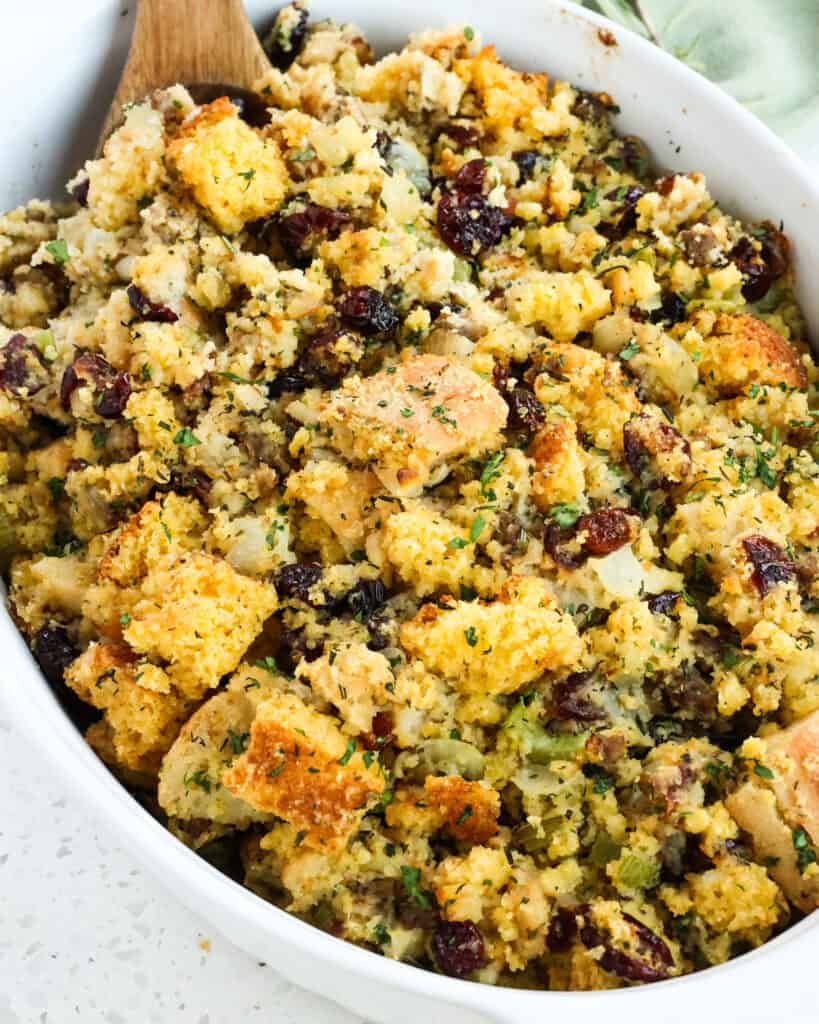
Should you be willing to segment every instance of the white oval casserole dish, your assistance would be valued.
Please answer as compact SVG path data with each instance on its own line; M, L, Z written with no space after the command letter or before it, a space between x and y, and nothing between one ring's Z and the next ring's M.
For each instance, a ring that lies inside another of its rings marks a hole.
M818 913L759 950L716 969L643 988L601 993L544 993L495 988L445 978L381 958L313 929L232 882L179 843L139 806L96 758L58 706L5 609L0 610L0 641L5 661L0 690L8 714L28 731L50 763L108 823L122 845L178 897L241 947L297 982L337 1001L369 1020L406 1024L424 1019L462 1024L491 1020L527 1024L557 1016L577 1024L606 1021L691 1021L693 1013L730 1020L771 1020L773 1015L815 1019L798 994L811 992L812 984L802 973L817 940ZM617 129L643 136L661 167L704 170L711 191L726 209L756 219L782 220L794 247L799 296L815 338L819 338L819 290L811 287L809 270L819 264L819 191L806 167L762 124L700 76L641 39L572 5L554 0L450 0L445 9L433 0L416 0L405 6L331 0L311 4L313 14L358 22L379 52L401 45L409 32L461 20L476 26L510 64L568 79L583 88L609 91L622 107ZM57 0L40 0L34 12L4 10L1 24L8 41L0 81L0 207L5 209L34 195L57 195L60 185L91 150L124 57L133 17L123 0L73 0L69 15ZM249 0L250 13L264 19L276 5L275 0Z

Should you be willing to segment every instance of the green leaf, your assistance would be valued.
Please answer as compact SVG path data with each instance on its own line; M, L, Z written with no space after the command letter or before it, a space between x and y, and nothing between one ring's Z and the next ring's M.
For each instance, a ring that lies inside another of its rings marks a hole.
M580 514L578 508L574 503L562 502L554 505L549 511L549 517L555 521L561 528L570 528L578 519Z
M471 525L469 537L470 541L474 543L477 541L486 524L484 517L480 514L478 514L473 521Z
M67 243L62 239L57 239L47 243L45 247L57 264L61 265L69 262L70 256Z
M402 880L407 892L417 905L423 909L428 910L432 908L432 902L430 896L420 888L420 879L421 873L419 868L402 865L401 870Z
M338 759L338 764L343 766L349 762L356 750L356 741L351 738L348 742L344 753L341 758Z
M174 443L182 447L190 447L198 445L202 443L194 434L190 427L184 427L178 431L174 438Z
M770 768L758 762L754 766L753 770L756 775L762 778L769 780L775 778L774 773Z

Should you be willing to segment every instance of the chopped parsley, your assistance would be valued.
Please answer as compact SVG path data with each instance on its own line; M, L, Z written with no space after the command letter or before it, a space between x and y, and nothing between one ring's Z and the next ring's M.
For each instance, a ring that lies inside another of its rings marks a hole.
M182 780L186 788L190 788L191 786L195 786L201 789L207 793L210 793L212 789L212 784L205 768L187 773Z
M246 732L241 734L235 732L232 728L228 728L227 735L233 755L240 755L245 751L250 738L250 734Z
M247 192L256 174L256 170L252 168L245 171L238 172L239 176L244 179L246 183L243 191Z
M807 833L803 827L799 826L792 830L792 838L793 846L796 852L799 870L803 873L809 866L817 861L817 856L816 851L811 843Z
M624 361L628 361L638 354L640 351L640 346L633 340L620 350L618 354L620 359Z
M473 809L471 804L466 804L455 823L456 827L465 823L473 814Z
M58 265L62 265L70 261L70 256L67 243L62 239L56 239L47 243L45 247Z
M190 427L182 427L174 437L174 443L182 447L190 447L198 445L202 443L195 435Z
M432 908L432 902L429 894L424 891L420 888L420 879L421 873L419 868L403 865L401 869L402 881L407 892L417 905L423 909L428 910Z
M466 547L469 541L461 537L456 537L451 539L447 543L447 547L454 549L462 549Z
M774 772L762 763L757 762L754 766L753 770L756 775L762 778L770 780L774 778Z
M492 455L484 465L480 478L481 489L481 493L483 497L491 501L496 501L496 495L494 491L491 487L491 483L501 475L499 467L505 456L505 452L501 451Z
M554 505L549 511L549 517L555 521L561 528L569 528L575 524L580 514L578 508L574 503L562 502Z
M479 638L474 626L470 626L464 631L464 635L469 646L474 648L478 643Z
M486 524L483 515L478 514L473 521L471 525L469 537L470 541L474 543L478 539Z
M351 759L356 749L356 742L353 738L349 739L344 753L341 758L339 758L337 763L342 766L347 764Z

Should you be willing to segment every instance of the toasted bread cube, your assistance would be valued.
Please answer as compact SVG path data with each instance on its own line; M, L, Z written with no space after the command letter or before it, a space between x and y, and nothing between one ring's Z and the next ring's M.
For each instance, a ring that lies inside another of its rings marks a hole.
M354 741L346 739L332 718L309 707L293 694L276 693L260 705L252 727L249 747L223 775L223 783L237 796L258 810L276 815L305 833L303 845L315 848L337 848L343 845L358 826L372 799L383 792L385 783L377 762L353 750Z
M322 427L332 432L331 444L350 460L369 463L386 488L396 495L417 495L429 480L434 468L454 458L476 457L500 445L500 432L506 424L507 406L492 385L453 358L431 355L420 355L365 379L354 377L347 380L322 409L319 416Z
M185 555L169 566L150 571L142 586L143 599L134 606L125 633L126 640L136 650L169 662L168 671L178 689L187 696L196 699L217 685L221 677L236 668L245 651L260 632L265 621L277 607L277 597L273 586L240 575L226 561L199 553Z
M805 388L807 384L806 371L794 346L765 322L749 314L719 315L714 325L713 332L698 348L702 354L698 366L701 381L720 395L733 396L742 393L754 384L775 386L784 385L790 388Z
M281 204L286 192L288 175L275 141L265 138L240 119L236 106L226 97L221 97L199 110L193 118L183 124L181 131L168 148L168 156L182 180L219 229L229 234L237 233L248 222L274 213Z
M190 708L190 703L172 691L168 676L157 666L139 662L136 653L127 645L93 643L66 669L65 680L81 699L103 711L117 759L124 766L132 770L155 772L159 767L161 758L170 747Z
M170 749L163 759L159 777L158 796L159 804L170 817L184 820L207 819L217 824L246 828L253 822L268 820L269 815L258 811L232 794L221 782L222 774L245 749L250 739L250 730L258 705L275 688L274 677L262 668L244 666L237 671L227 688L207 700L187 721Z
M500 811L500 797L497 791L477 781L469 781L456 774L442 777L427 776L424 783L424 792L427 800L439 809L448 830L459 840L475 844L482 844L498 833L498 818Z
M555 504L563 502L575 503L582 501L585 488L585 467L587 459L577 437L576 423L568 419L560 419L545 424L533 438L528 452L534 462L536 471L532 478L532 498L541 510L546 511Z
M314 692L337 708L346 725L347 731L354 735L371 732L373 716L395 700L395 678L388 661L382 654L371 651L362 643L343 644L337 649L311 662L302 662L297 669L298 677L308 682Z
M798 865L797 852L794 847L792 830L786 824L777 805L774 793L756 782L747 782L726 798L725 803L734 820L751 836L755 855L759 860L770 864L769 872L787 896L800 910L807 913L819 906L819 876L803 877Z
M401 644L410 656L419 659L427 669L448 678L463 692L494 695L514 692L545 672L576 665L585 648L571 617L562 613L542 580L532 577L510 577L494 602L482 603L442 598L438 604L425 604L413 619L403 623L400 634Z

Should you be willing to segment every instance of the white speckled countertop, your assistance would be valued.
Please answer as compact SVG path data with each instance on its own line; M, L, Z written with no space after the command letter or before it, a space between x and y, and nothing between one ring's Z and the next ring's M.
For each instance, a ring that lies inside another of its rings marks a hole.
M197 916L167 897L156 882L142 871L102 821L97 821L10 724L0 706L0 942L0 1024L234 1024L239 1021L286 1024L360 1024L363 1020L289 984L269 966L261 965L205 926Z

